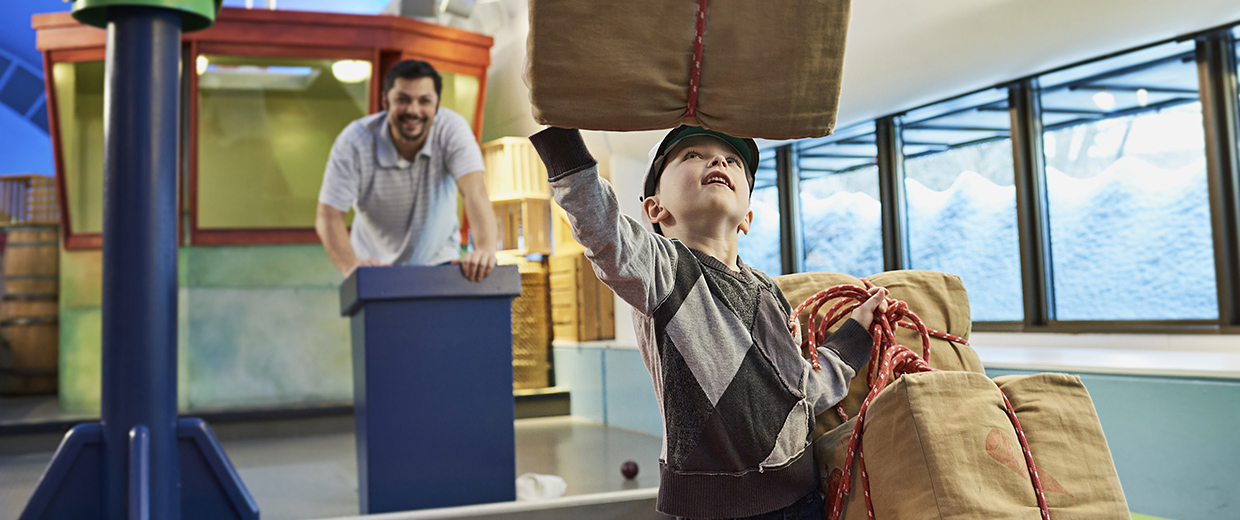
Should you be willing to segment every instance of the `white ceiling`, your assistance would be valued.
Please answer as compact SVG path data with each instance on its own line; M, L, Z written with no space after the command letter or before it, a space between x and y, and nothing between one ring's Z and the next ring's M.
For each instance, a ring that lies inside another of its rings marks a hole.
M1232 0L854 0L847 45L838 126L891 114L1073 63L1235 22L1240 22L1240 2ZM488 87L487 125L499 124L505 135L527 135L538 129L529 115L528 92L519 80L528 29L528 0L481 0L471 18L453 24L495 36L491 74ZM590 137L589 141L602 140L609 152L642 158L663 132L612 133Z
M1232 0L854 0L846 53L838 122L842 125L890 114L1054 68L1240 20L1240 2Z

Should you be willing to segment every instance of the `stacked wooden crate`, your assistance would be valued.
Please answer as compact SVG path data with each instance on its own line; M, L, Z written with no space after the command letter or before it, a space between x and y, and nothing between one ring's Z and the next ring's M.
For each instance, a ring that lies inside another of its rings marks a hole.
M523 138L505 137L482 144L486 186L496 214L501 250L512 251L522 255L551 253L551 195L545 168L529 140Z
M614 296L611 290L597 278L590 263L582 253L553 255L550 262L551 314L555 339L561 341L589 341L614 338Z
M551 326L548 271L545 257L551 253L550 211L551 197L545 169L528 139L506 137L482 144L487 189L496 215L499 234L499 263L518 265L522 281L522 294L513 301L512 319L514 390L544 388L550 385L550 356Z

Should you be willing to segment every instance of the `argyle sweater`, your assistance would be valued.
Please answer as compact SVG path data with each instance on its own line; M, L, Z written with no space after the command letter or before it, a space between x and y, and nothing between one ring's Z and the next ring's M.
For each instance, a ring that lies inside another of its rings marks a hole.
M833 406L847 394L849 382L868 360L871 338L857 322L849 320L818 349L822 370L813 370L786 326L791 308L776 285L764 274L738 261L739 271L733 271L717 259L647 230L637 221L621 214L610 184L598 177L597 165L576 130L549 128L530 138L547 167L555 199L566 210L574 233L601 280L632 307L641 356L651 376L664 420L657 510L669 515L699 519L746 517L786 507L816 488L817 478L810 442L815 415Z

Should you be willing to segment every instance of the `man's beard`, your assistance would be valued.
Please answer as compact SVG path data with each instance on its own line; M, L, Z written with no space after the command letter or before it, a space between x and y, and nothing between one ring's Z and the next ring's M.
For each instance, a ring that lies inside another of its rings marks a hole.
M415 142L425 136L428 130L428 118L424 117L417 117L406 115L398 116L396 123L390 124L401 139L411 142ZM421 121L421 131L416 134L409 134L404 131L402 125L406 122Z

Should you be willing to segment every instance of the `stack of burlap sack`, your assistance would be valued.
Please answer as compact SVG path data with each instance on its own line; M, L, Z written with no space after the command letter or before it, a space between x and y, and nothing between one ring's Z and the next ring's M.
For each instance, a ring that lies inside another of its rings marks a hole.
M987 378L977 354L969 347L932 337L929 364L940 371L902 375L872 400L864 422L862 444L875 520L916 519L1040 518L1040 512L1021 446L1002 398L1010 400L1029 445L1053 519L1128 519L1130 515L1098 417L1088 393L1078 377L1062 374L1044 374ZM867 278L876 285L888 288L892 299L905 301L927 327L967 339L971 326L967 295L958 277L936 272L910 270L885 272ZM851 419L844 423L833 409L818 416L814 447L829 505L835 499L858 409L869 392L863 372L853 380L849 395L841 404ZM774 278L794 308L818 291L840 284L864 285L860 279L836 273L804 273ZM859 471L854 460L850 481L852 492L845 500L842 519L867 519ZM899 328L896 342L922 355L922 343L916 331Z

